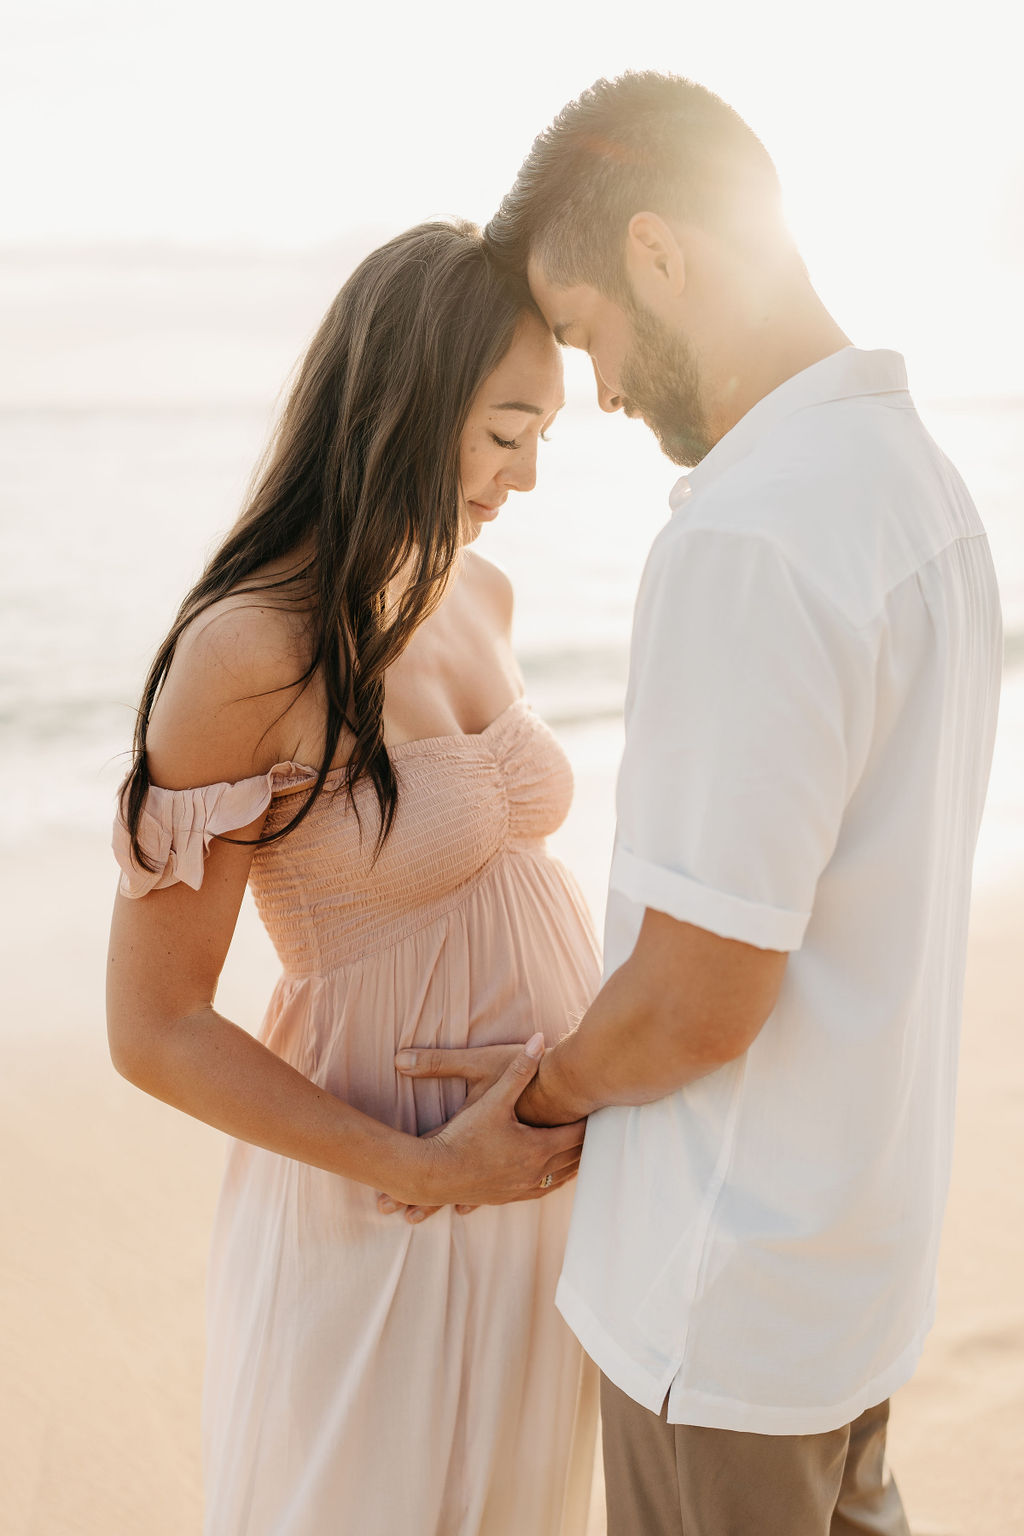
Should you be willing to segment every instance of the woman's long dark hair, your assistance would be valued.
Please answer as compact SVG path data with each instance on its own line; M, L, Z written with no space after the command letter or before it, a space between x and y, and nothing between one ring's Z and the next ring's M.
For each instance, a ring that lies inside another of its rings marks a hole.
M345 727L354 739L345 780L350 798L359 779L372 780L380 812L378 851L392 827L397 803L397 784L383 739L384 674L440 599L460 545L459 443L474 395L508 350L523 310L523 299L511 296L492 271L476 225L437 221L415 227L371 253L341 288L307 352L242 514L181 606L146 678L134 736L132 765L121 787L120 804L137 864L152 870L138 835L149 779L146 758L148 721L183 631L199 615L228 594L274 592L278 600L308 612L310 644L307 665L295 684L322 678L326 701L324 749L315 782L294 818L260 843L284 836L299 824L321 792ZM400 599L389 611L385 599L390 582L411 571ZM268 578L264 568L291 557L294 562L283 577Z

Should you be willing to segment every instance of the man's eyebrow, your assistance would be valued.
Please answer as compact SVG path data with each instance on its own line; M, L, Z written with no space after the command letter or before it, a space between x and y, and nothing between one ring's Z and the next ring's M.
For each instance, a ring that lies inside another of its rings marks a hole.
M573 322L558 323L553 329L553 334L556 341L560 346L566 346L566 335L571 327Z
M494 405L490 408L497 411L512 411L526 413L541 416L545 414L541 407L520 401L509 401Z

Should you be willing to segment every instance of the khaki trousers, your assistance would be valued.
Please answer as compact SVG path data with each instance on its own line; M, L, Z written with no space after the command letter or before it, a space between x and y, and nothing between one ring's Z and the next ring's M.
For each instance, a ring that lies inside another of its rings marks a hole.
M910 1536L900 1497L884 1461L889 1404L887 1400L838 1430L814 1435L778 1436L668 1424L664 1407L660 1416L638 1405L602 1375L601 1400L609 1536L869 1536Z

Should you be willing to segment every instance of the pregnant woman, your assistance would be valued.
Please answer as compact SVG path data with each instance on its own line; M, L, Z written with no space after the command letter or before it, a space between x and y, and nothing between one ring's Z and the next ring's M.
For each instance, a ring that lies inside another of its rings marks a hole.
M310 347L244 513L187 598L149 673L114 838L122 873L109 954L109 1028L113 1062L133 1083L231 1135L210 1261L204 1428L207 1536L584 1536L596 1429L595 1375L553 1304L583 1126L536 1131L517 1122L513 1108L541 1053L584 1011L599 981L595 939L577 888L543 843L568 810L572 778L556 741L524 701L510 642L511 595L505 577L467 547L513 491L533 487L538 439L563 402L560 360L545 325L496 284L473 226L429 223L371 254L341 290ZM257 1039L216 1012L214 995L247 880L284 967ZM406 1045L475 1045L524 1041L487 1092L397 1074L394 1055ZM387 1215L386 1191L410 1210Z

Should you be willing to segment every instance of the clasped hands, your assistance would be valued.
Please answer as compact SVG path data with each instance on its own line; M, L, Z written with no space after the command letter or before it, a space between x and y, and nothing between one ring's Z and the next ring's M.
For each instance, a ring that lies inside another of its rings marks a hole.
M542 1197L576 1176L586 1123L584 1119L548 1127L526 1124L517 1114L517 1103L537 1073L545 1048L539 1032L526 1045L506 1044L457 1049L417 1048L403 1050L395 1057L398 1071L411 1078L455 1078L467 1082L467 1099L453 1117L420 1138L430 1143L434 1164L430 1181L435 1203L409 1206L383 1192L376 1201L381 1214L404 1213L407 1221L418 1224L448 1204L465 1216L481 1204L501 1204Z

